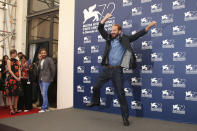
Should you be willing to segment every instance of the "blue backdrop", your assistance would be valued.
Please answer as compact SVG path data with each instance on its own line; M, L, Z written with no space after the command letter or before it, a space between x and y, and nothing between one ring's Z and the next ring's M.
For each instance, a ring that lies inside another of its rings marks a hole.
M100 64L105 45L105 41L99 34L97 29L99 21L109 12L114 16L106 22L105 29L109 32L111 26L115 23L122 25L124 34L134 34L138 31L144 28L153 20L157 21L158 25L153 28L143 37L132 43L131 46L133 46L137 60L138 65L136 70L132 70L124 69L124 80L125 78L124 88L129 106L130 115L135 116L152 118L191 123L197 123L197 37L197 0L98 0L75 0L75 32L74 55L74 107L78 108L98 111L112 113L120 113L120 106L116 96L111 82L106 83L101 90L101 107L87 108L85 104L91 102L92 88L96 79L103 68Z

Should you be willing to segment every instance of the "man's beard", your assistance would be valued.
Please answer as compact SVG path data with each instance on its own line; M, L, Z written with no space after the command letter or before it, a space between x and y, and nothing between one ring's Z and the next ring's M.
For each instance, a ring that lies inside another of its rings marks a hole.
M46 57L47 56L42 56L42 59L45 59Z
M111 34L112 38L115 38L119 36L119 34Z

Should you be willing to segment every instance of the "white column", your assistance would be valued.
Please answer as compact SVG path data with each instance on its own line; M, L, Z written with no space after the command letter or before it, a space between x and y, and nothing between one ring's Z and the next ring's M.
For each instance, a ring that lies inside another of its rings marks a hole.
M75 0L69 0L71 1L64 0L60 0L59 15L59 32L58 51L58 72L57 95L57 108L59 109L72 107L73 105L73 78L74 50L74 14L75 4Z
M16 34L15 49L18 51L16 52L21 52L25 53L26 47L26 24L27 8L27 0L17 0L16 15Z

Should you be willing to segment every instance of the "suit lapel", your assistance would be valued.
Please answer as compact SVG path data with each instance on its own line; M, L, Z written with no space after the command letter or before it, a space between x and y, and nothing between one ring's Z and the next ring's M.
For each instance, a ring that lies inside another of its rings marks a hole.
M128 38L123 34L121 38L120 36L120 42L122 46L126 49L130 51L132 51Z

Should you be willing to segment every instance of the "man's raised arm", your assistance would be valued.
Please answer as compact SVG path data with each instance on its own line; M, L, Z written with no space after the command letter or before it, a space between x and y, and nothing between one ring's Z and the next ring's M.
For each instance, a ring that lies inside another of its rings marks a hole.
M104 18L103 18L99 24L98 29L98 30L103 38L106 40L109 38L109 34L107 32L104 28L104 25L107 20L113 16L109 13L108 12Z
M112 17L112 14L108 13L107 13L105 17L101 20L101 24L104 24L108 19Z
M151 28L157 24L157 22L156 21L152 21L149 25L145 27L146 28L142 30L133 35L129 36L129 38L130 42L134 41L146 34L149 30Z

